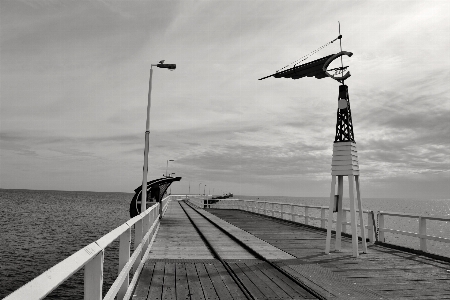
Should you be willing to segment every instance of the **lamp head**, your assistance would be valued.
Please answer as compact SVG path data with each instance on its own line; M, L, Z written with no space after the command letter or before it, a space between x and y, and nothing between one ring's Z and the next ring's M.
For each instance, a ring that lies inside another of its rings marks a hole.
M156 66L160 68L166 68L170 70L175 70L176 68L176 64L170 64L158 63Z

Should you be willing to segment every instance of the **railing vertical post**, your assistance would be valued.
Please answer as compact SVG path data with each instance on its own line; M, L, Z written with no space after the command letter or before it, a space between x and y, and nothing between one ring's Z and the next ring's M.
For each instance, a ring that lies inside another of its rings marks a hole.
M295 206L291 204L290 207L291 205L291 219L294 223L295 221L295 214L294 209L295 211Z
M369 242L373 243L375 240L375 234L374 221L373 223L374 217L374 213L373 211L369 211L367 214L368 216L367 221L368 219L368 234Z
M267 215L267 202L264 202L264 215Z
M384 229L384 216L380 210L379 215L379 240L380 242L384 242L385 241L384 232L385 231L381 231Z
M325 220L326 222L325 212L326 208L325 207L321 207L321 228L325 228Z
M284 205L282 204L280 204L281 218L282 219L284 219Z
M143 219L144 224L143 225L142 239L145 236L150 228L150 222L149 217L150 219L150 214L147 214ZM146 239L148 240L144 243L143 248L141 254L141 259L142 259L149 244L150 239Z
M142 219L135 223L135 233L134 248L136 251L137 246L141 243L143 236L143 221ZM136 271L139 265L140 261L140 259L136 259L136 260L133 265L133 273ZM161 201L160 204L161 206Z
M419 217L419 234L424 235L426 235L426 219L422 217ZM422 237L420 237L420 250L424 251L425 253L427 250L427 239Z
M308 225L309 223L309 211L308 207L305 207L304 211L305 215L305 224Z
M346 210L343 209L342 212L342 223L346 223L347 221L347 214ZM347 226L346 224L342 224L342 231L343 233L347 233ZM341 200L342 199L338 200L341 201Z
M273 218L274 216L274 203L272 203L271 208L272 206L271 215Z
M131 228L128 228L125 232L121 234L120 238L119 253L119 268L118 272L120 273L123 268L129 260L130 256L131 231ZM118 300L122 300L125 295L129 285L129 275L127 275L123 283L118 292L117 297Z
M104 254L104 250L100 251L85 267L84 278L84 300L102 300L103 274L103 268Z

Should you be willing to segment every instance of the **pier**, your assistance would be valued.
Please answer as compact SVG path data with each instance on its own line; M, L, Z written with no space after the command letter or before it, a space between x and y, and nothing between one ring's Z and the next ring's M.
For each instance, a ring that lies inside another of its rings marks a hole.
M134 299L247 299L223 264L227 264L250 295L251 299L450 299L450 265L445 262L373 244L369 245L367 253L356 259L352 257L351 238L342 237L342 249L338 252L333 251L327 255L323 251L326 232L313 227L241 210L223 209L199 209L200 214L183 202L172 201L161 223L161 227L143 271L134 295ZM198 293L194 298L191 289ZM222 261L217 259L216 251Z
M85 276L84 299L131 299L135 300L158 299L190 299L194 300L251 299L450 299L450 259L441 259L401 250L371 241L371 234L367 233L367 251L354 258L353 253L352 237L346 233L341 239L341 249L337 251L332 242L329 255L324 252L327 230L324 225L327 219L325 208L319 207L321 217L313 217L307 213L301 214L290 204L271 204L256 201L234 200L205 200L197 197L169 196L163 199L161 210L158 203L96 241L77 252L5 298L9 300L18 299L42 299L79 269L84 268ZM106 247L120 238L119 269L117 278L106 295L102 296L103 260ZM305 223L314 219L320 222L321 228ZM131 234L134 234L134 252L130 252ZM421 244L427 236L419 233ZM314 207L304 206L306 212ZM305 224L298 221L300 217L304 218ZM366 229L375 231L369 224ZM159 218L159 210L164 215ZM439 238L445 242L449 239ZM334 230L332 238L336 238Z

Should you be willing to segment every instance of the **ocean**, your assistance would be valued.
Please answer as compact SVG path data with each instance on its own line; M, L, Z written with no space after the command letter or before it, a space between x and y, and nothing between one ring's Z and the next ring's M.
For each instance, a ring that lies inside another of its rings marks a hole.
M85 246L91 243L129 219L129 204L134 194L121 193L70 192L62 191L12 190L0 189L1 228L0 233L0 298L2 298ZM368 199L363 199L363 209L392 211L425 215L450 216L450 199ZM49 295L46 299L83 299L83 268ZM104 267L104 295L117 275L118 240L106 249ZM300 197L264 197L236 196L235 198L291 203L328 206L328 198ZM418 222L411 219L398 220L386 218L387 227L408 231L418 231ZM450 222L442 222L428 221L428 234L450 238ZM419 248L419 239L386 234L386 241L414 248ZM429 251L450 257L450 244L428 241Z

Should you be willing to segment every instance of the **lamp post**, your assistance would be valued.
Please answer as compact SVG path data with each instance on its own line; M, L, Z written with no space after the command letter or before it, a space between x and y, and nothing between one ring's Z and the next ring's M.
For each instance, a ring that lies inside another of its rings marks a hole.
M165 174L166 178L168 174L167 175L168 171L168 162L171 161L173 162L175 160L167 160L166 169L166 176Z
M199 183L199 195L201 195L200 186L202 183Z
M148 101L147 112L146 126L145 137L144 160L143 175L141 195L142 195L141 204L141 213L146 210L147 190L147 185L148 163L149 142L150 126L150 116L151 98L152 82L153 66L160 68L166 68L170 70L176 69L176 64L164 64L164 59L157 64L151 64L149 83ZM162 214L162 205L160 202L160 218Z

